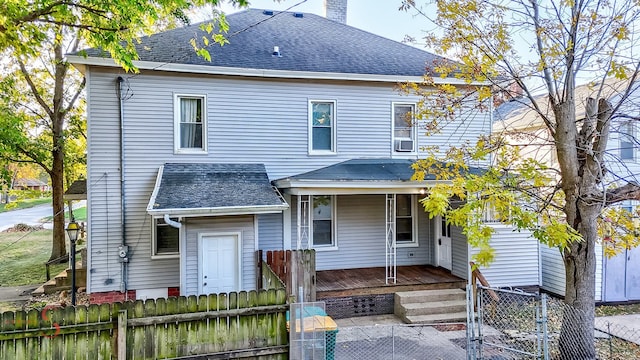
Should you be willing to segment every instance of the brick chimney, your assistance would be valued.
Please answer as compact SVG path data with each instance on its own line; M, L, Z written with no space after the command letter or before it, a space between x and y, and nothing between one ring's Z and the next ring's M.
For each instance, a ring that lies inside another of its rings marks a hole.
M324 7L325 17L331 20L346 24L347 14L347 0L324 0Z

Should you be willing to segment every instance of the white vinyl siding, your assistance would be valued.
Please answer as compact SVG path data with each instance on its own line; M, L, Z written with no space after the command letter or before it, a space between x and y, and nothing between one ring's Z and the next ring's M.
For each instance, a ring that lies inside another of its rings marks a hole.
M207 152L207 137L206 96L202 95L188 95L176 94L174 98L174 151L177 153L193 153L195 154Z
M180 286L179 259L150 259L152 229L146 209L159 167L166 162L199 162L264 163L271 180L302 173L350 159L397 156L391 150L391 102L418 101L397 92L392 84L381 83L277 80L144 72L125 82L133 96L123 101L126 214L126 241L130 249L126 283L128 290ZM120 290L123 281L117 248L122 243L120 188L119 116L118 101L114 85L118 76L127 76L115 69L92 67L87 70L88 122L88 147L89 253L90 265L88 290L92 292ZM366 204L341 204L338 196L338 206L350 206L360 212L353 214L337 214L340 251L345 246L345 256L331 259L336 252L318 253L321 266L340 268L339 262L358 266L384 266L384 197L362 197ZM183 94L199 94L215 101L206 101L207 154L176 154L174 147L174 97L176 88ZM309 120L309 99L325 99L328 93L336 102L339 126L336 130L335 147L340 150L333 156L310 156L308 142ZM456 127L452 126L428 138L418 133L419 142L442 146L474 139L481 133L489 133L490 113L475 112L473 120ZM292 243L295 244L295 205L292 201ZM415 258L397 259L420 264L421 251L415 251ZM380 209L365 209L368 201L378 201ZM352 234L357 241L343 244ZM366 262L374 257L379 263L370 265ZM367 211L372 211L375 219L367 218ZM265 109L276 116L265 117Z
M529 231L524 230L518 231L514 231L512 227L499 224L491 225L494 230L490 244L495 252L495 257L493 262L487 267L481 267L480 270L491 286L500 287L535 286L540 286L539 271L539 259L538 242ZM472 247L471 254L476 252Z
M326 154L336 154L336 102L329 100L309 100L309 134L308 138L309 146L309 154L321 155Z
M565 286L566 276L564 263L560 251L556 248L552 248L540 243L541 269L541 287L545 290L564 297L565 291ZM602 301L603 257L603 251L601 243L596 243L595 249L596 259L595 290L595 301Z
M279 250L283 249L283 219L282 214L278 213L276 214L262 214L257 216L258 222L258 233L259 249L264 250Z

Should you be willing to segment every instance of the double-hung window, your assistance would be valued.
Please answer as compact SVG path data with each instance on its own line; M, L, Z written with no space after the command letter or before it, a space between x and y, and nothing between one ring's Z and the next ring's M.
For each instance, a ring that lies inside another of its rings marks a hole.
M396 194L396 217L395 221L396 229L395 233L396 235L396 244L399 246L406 245L404 246L417 245L417 232L415 226L416 222L414 218L417 213L415 198L409 194Z
M414 120L415 104L411 104L393 103L393 146L394 152L414 152L415 150L416 131L414 125Z
M176 257L179 253L179 229L166 224L162 218L154 218L152 224L153 228L152 229L153 236L152 237L152 257Z
M309 103L309 154L336 154L336 116L335 111L336 105L336 101L312 100Z
M202 95L175 95L174 102L174 147L176 153L207 153L206 110L206 96Z
M322 248L335 248L336 246L334 226L335 226L334 218L335 210L335 197L327 195L316 195L311 197L311 215L312 219L311 224L312 228L311 230L313 247L317 249Z
M634 125L631 121L621 124L620 137L620 158L623 160L634 160L635 158L634 140L635 136L635 130Z

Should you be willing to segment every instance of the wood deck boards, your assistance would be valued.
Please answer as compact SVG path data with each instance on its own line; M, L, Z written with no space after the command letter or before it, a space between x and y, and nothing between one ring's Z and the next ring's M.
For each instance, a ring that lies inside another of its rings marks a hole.
M397 284L385 284L385 267L316 271L316 289L318 298L337 297L355 295L385 294L400 291L451 288L464 287L466 281L451 274L445 269L424 265L417 266L397 266Z

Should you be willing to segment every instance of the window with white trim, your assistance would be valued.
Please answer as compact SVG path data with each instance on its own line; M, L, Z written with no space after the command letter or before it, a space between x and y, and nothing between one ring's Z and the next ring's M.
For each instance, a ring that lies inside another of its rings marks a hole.
M416 147L415 143L416 135L416 131L414 125L415 104L397 103L393 103L393 141L392 143L394 151L399 153L404 152L414 152Z
M631 121L621 124L620 137L620 158L623 160L635 160L635 155L634 143L635 131L634 125Z
M336 101L329 101L311 100L309 103L309 152L313 154L334 154L336 151L336 117L335 113Z
M314 248L329 248L336 247L334 226L335 224L334 218L335 210L335 197L328 195L316 195L311 197L311 227L312 243Z
M393 103L393 150L396 152L414 152L415 150L416 131L414 125L414 115L416 108L415 104L407 104Z
M417 232L415 228L416 223L415 218L417 212L415 208L416 205L414 196L410 194L396 194L396 216L395 223L396 227L395 232L396 240L396 244L399 245L417 244Z
M153 241L152 248L152 256L157 257L174 257L179 254L179 229L169 225L161 218L154 218L152 224Z
M176 94L174 101L174 147L176 153L206 153L207 149L206 114L206 96L202 95L184 95Z

